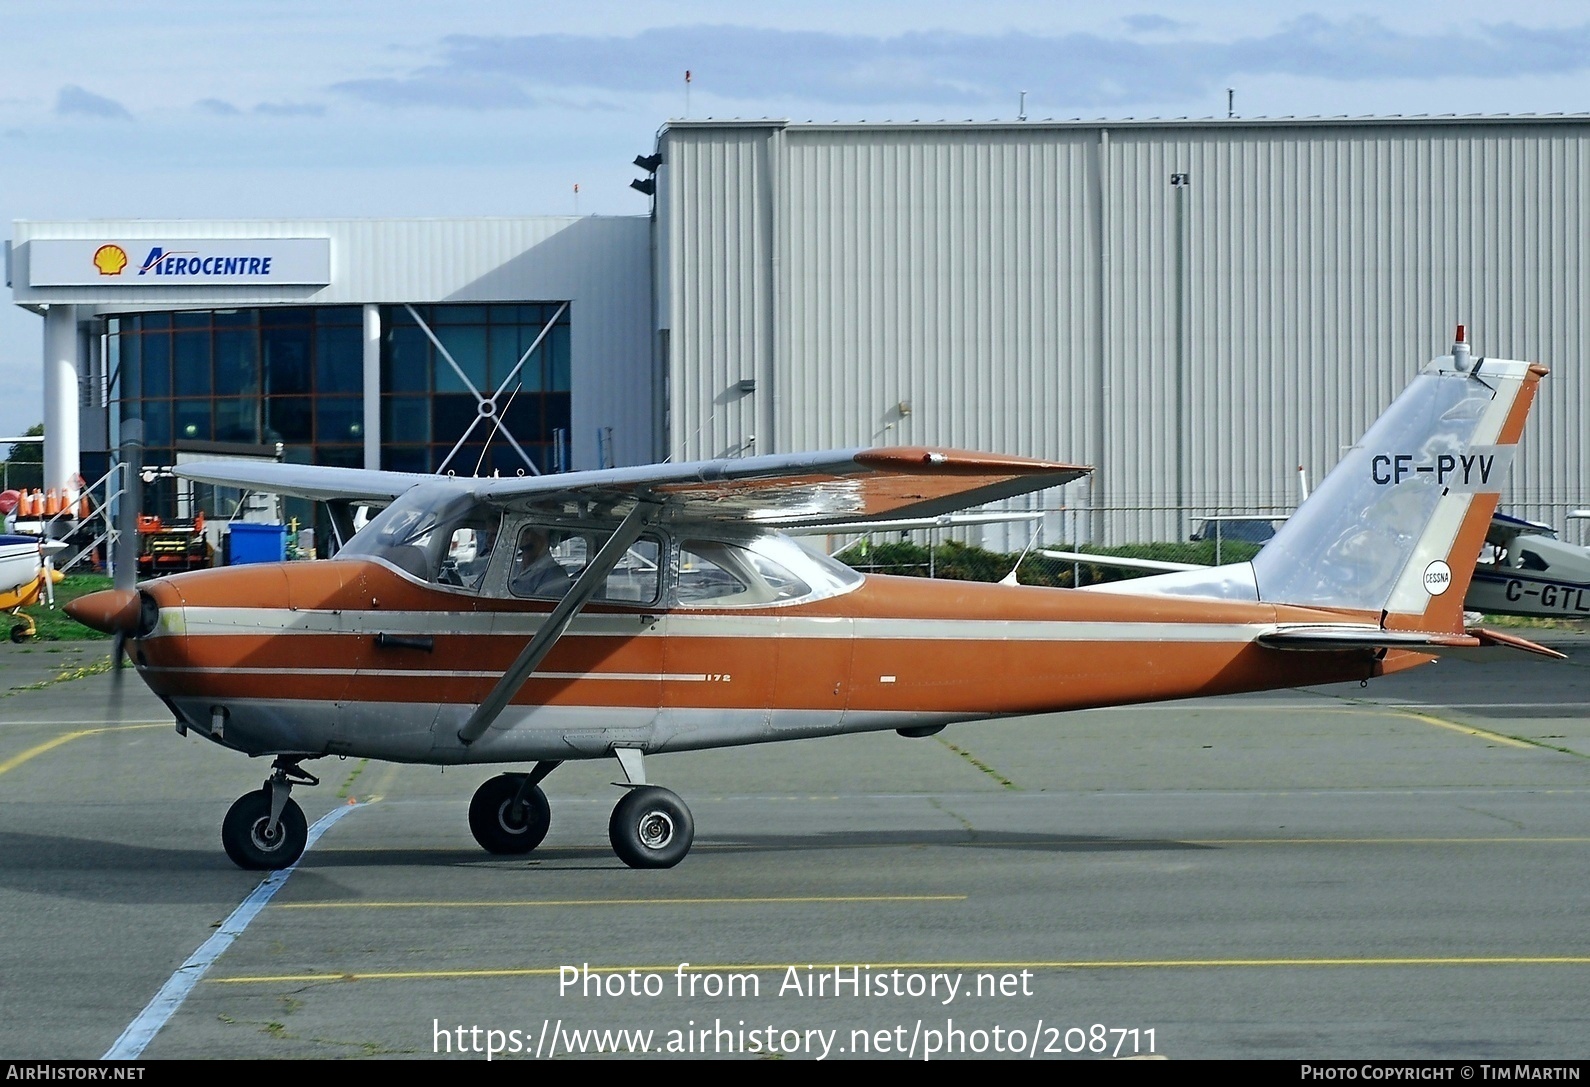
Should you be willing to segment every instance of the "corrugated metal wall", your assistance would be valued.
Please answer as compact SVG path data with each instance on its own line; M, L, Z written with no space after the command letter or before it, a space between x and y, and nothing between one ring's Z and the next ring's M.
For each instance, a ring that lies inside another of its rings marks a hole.
M1507 508L1561 525L1566 510L1590 504L1590 448L1584 438L1582 356L1590 338L1584 185L1590 178L1590 118L1365 122L952 125L822 125L675 123L664 132L658 226L669 257L661 323L671 338L670 451L679 458L866 444L942 444L1089 461L1097 477L1042 498L1048 506L1086 507L1087 516L1048 519L1046 538L1173 539L1202 514L1291 508L1300 465L1317 482L1426 359L1445 352L1460 321L1480 353L1537 360L1553 368L1503 501Z

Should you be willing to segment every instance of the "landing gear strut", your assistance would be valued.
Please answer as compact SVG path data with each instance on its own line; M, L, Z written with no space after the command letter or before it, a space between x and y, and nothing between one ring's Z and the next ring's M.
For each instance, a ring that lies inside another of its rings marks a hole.
M274 761L272 774L261 789L241 796L230 808L223 822L222 839L225 851L235 864L247 870L278 870L291 866L300 858L307 844L307 823L301 809L289 796L294 784L319 785L319 780L299 767L300 758L281 756Z

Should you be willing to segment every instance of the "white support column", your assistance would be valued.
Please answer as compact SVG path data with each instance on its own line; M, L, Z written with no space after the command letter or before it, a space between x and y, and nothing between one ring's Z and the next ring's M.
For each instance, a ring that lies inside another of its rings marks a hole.
M379 470L382 438L381 431L380 346L382 335L379 306L367 303L363 308L363 413L364 465L366 469Z
M44 426L43 485L46 489L61 488L74 481L79 472L79 341L76 318L76 306L51 303L45 315L44 336Z

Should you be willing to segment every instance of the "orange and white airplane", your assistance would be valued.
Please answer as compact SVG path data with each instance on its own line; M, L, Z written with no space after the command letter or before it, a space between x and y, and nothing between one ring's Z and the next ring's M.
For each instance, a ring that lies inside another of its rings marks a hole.
M614 852L631 867L672 867L689 851L693 817L678 795L647 782L646 755L874 730L921 738L956 722L1376 677L1430 661L1442 651L1499 644L1558 656L1518 638L1463 627L1462 599L1543 369L1527 362L1473 358L1462 343L1424 369L1254 561L1077 590L864 576L795 543L781 528L931 516L1069 482L1087 467L951 450L888 448L591 471L513 479L463 479L287 465L186 465L176 471L197 480L332 500L388 503L332 560L187 572L77 600L68 610L83 623L130 638L136 670L174 713L178 730L275 763L263 788L239 798L222 824L225 850L243 868L285 868L303 852L307 825L290 789L316 781L300 764L329 754L428 764L533 763L487 781L472 798L468 822L479 844L493 853L527 853L544 840L551 810L539 783L564 760L616 758L628 784L608 826Z

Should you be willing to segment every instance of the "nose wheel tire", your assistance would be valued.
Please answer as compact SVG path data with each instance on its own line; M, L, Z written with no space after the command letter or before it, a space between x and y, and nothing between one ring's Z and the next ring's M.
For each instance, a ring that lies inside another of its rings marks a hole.
M223 821L222 838L226 853L235 864L246 870L279 870L290 866L300 858L307 844L307 823L300 807L292 799L287 800L273 834L269 831L271 801L269 793L262 789L244 795L233 804Z
M488 780L475 793L469 808L469 826L477 842L487 851L496 854L521 854L531 852L544 840L550 825L550 805L542 789L534 785L526 791L522 802L515 804L524 776L504 774Z
M690 850L694 831L692 815L681 799L671 791L656 786L641 786L629 790L614 808L609 825L610 840L615 854L631 868L669 868L678 864Z

